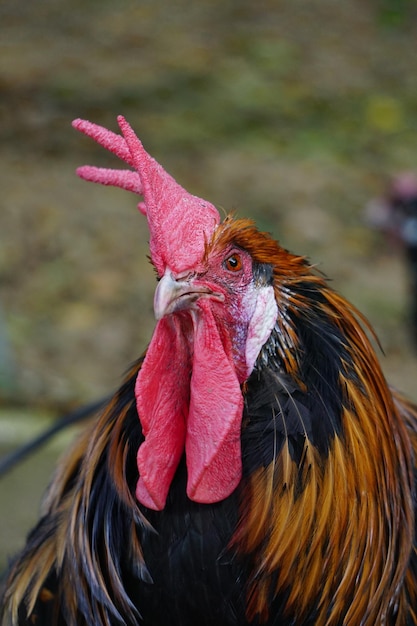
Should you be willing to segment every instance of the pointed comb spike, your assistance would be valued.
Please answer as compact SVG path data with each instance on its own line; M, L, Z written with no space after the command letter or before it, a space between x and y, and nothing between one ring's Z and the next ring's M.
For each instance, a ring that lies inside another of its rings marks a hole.
M79 118L73 121L72 125L75 129L96 141L100 145L111 152L130 165L133 166L130 150L129 150L123 137L101 126Z
M78 168L76 170L77 175L86 181L98 183L105 185L115 186L121 188L139 195L142 195L142 185L138 172L127 170L120 170L86 165Z

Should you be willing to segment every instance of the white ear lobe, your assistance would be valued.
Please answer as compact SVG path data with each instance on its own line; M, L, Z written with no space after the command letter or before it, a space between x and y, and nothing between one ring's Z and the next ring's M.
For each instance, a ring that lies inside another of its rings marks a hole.
M247 369L247 377L252 372L254 365L261 349L268 339L276 323L278 312L273 286L262 287L257 289L257 297L254 312L249 322L248 329L245 354Z

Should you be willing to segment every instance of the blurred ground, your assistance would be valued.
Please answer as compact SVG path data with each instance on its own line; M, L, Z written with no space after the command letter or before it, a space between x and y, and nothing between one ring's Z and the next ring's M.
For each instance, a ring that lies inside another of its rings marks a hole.
M81 163L116 164L103 150L71 129L70 121L81 116L116 130L116 114L125 114L147 148L186 188L219 206L252 217L293 251L306 254L334 279L334 286L352 300L373 322L384 349L383 366L389 380L416 399L417 363L407 324L407 279L400 254L363 224L364 203L384 190L388 175L402 170L417 170L417 12L414 0L344 0L298 0L294 2L213 0L195 2L59 0L35 3L4 0L0 5L0 402L4 407L0 424L1 453L29 435L28 415L38 427L38 411L55 413L105 394L117 386L129 363L143 351L152 331L153 272L146 262L147 232L134 198L121 191L90 185L77 179L73 169ZM39 498L59 450L68 442L65 438L1 481L0 568L37 514ZM10 421L19 425L19 435L8 437Z

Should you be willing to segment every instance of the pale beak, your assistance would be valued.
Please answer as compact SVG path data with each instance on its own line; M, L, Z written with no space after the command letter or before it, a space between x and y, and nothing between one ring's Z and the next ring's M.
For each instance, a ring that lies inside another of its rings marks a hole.
M223 302L225 296L216 292L204 285L194 283L192 275L190 278L176 280L168 267L164 275L158 283L154 297L154 312L156 320L160 320L165 316L183 310L193 308L193 304L201 297L210 297Z

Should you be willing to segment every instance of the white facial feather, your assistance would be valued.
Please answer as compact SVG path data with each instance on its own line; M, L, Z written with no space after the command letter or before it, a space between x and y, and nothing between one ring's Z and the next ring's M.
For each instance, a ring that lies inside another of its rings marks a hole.
M254 310L251 318L249 322L246 345L245 354L247 369L247 377L251 373L259 353L262 347L268 339L276 323L278 312L273 286L272 285L261 287L256 287L250 292L250 296L256 298Z

